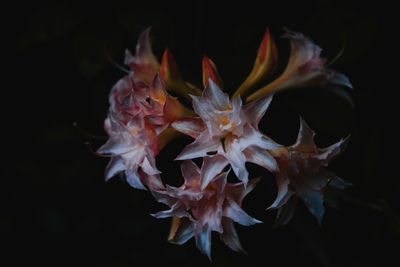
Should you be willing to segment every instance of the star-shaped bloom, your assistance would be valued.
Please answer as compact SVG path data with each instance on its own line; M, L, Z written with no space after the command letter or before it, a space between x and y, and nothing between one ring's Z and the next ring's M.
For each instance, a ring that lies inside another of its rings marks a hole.
M251 101L260 97L272 94L279 91L292 88L309 87L323 85L329 82L335 84L341 85L352 88L352 85L346 76L338 72L332 70L326 67L325 60L320 57L320 54L322 50L318 45L314 44L311 40L300 33L294 32L288 30L284 36L284 37L290 39L291 43L291 54L287 66L281 75L270 83L258 90L247 98L247 101Z
M281 153L276 158L280 169L276 173L276 177L278 188L277 198L269 208L278 209L277 224L286 224L292 217L296 201L299 197L303 201L308 209L317 219L320 224L324 214L324 198L326 190L329 186L344 189L349 184L326 169L330 161L342 152L347 145L348 137L328 147L320 149L314 143L314 133L302 118L300 118L300 129L296 143L288 148L285 153Z
M106 143L98 149L98 153L103 154L108 154L112 157L106 169L105 176L106 180L108 180L118 173L124 172L127 182L133 187L139 189L146 189L145 185L152 188L164 188L159 176L159 172L155 165L155 156L157 144L155 143L156 139L150 138L146 130L145 123L142 116L139 114L132 118L128 123L124 124L111 112L105 121L105 129L110 137Z
M178 155L177 159L182 160L203 157L203 165L201 179L201 187L204 189L212 179L219 173L229 164L230 164L237 177L246 185L248 180L248 172L245 166L245 162L252 162L274 172L277 168L277 164L273 157L266 150L281 147L261 133L258 129L258 124L266 111L271 101L272 97L261 98L242 107L242 102L240 97L235 97L231 103L228 94L222 92L212 79L209 79L207 84L201 96L192 96L194 111L201 117L184 117L172 123L172 127L181 132L196 138L194 142L186 146L182 152Z
M181 164L181 169L184 179L184 184L178 188L167 185L165 190L152 190L154 197L160 202L168 205L171 209L152 214L157 218L173 217L173 222L168 240L172 243L178 244L182 244L194 237L198 248L211 259L211 231L219 232L222 241L233 250L239 252L244 252L239 240L237 233L234 227L234 222L247 226L262 222L247 214L241 207L242 201L247 194L252 191L259 179L251 179L246 187L241 183L227 183L227 171L218 175L205 188L201 188L200 183L200 177L201 171L196 164L190 160L186 160Z

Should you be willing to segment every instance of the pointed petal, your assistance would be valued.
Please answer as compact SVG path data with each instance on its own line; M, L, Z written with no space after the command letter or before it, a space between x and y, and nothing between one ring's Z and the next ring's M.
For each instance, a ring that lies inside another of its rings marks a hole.
M211 231L208 226L205 226L203 230L199 233L195 235L195 238L196 244L199 249L203 254L207 255L210 261L211 261Z
M319 159L319 160L323 160L324 162L325 167L331 160L344 151L348 144L350 137L350 135L343 139L342 139L338 142L326 148L320 149L319 148L320 154L315 157Z
M148 174L150 175L154 175L162 173L156 168L155 164L155 160L153 156L148 154L144 157L144 158L141 164L140 165L143 171Z
M349 88L353 89L353 86L348 78L348 77L341 73L334 71L333 70L333 75L330 77L329 82L331 83L340 85L345 86Z
M307 152L316 152L316 146L314 142L314 139L315 133L308 125L302 117L300 115L300 127L296 143L290 148L296 151Z
M228 183L226 188L227 196L228 197L230 198L240 206L245 196L251 192L255 187L258 182L260 181L260 177L256 178L250 179L246 187L241 182L239 183Z
M240 151L240 148L238 143L233 143L229 148L226 153L221 153L221 151L219 151L219 153L224 155L225 157L229 162L234 172L240 181L246 186L248 181L248 175L249 175L245 165L246 159L246 158L242 151Z
M120 157L116 156L118 157L112 157L109 162L106 168L105 173L105 180L107 181L117 174L118 173L126 169L126 167L123 162L123 161Z
M192 143L186 146L183 150L177 157L176 159L179 160L191 159L206 156L208 152L217 150L219 145L219 141L212 140L209 135L207 131L201 133L199 137Z
M220 155L216 154L218 155L211 156L207 156L203 158L203 162L201 170L201 189L203 190L206 188L210 181L211 181L228 165L228 161L227 160L224 156Z
M126 55L124 63L129 65L135 76L144 81L145 83L150 84L160 67L160 65L153 53L150 42L149 33L151 28L149 27L143 31L139 37L136 47L136 53L133 57L127 49L126 51Z
M205 130L205 124L204 124L202 119L198 117L183 117L179 119L172 122L171 126L176 130L180 132L190 136L194 138L197 138L200 134L202 132Z
M125 172L126 180L131 187L138 189L147 190L145 186L143 185L136 169L132 170L125 170Z
M249 226L258 223L262 223L262 221L260 221L250 216L235 202L231 199L229 197L226 201L224 208L223 216L227 217L240 224L245 226Z
M244 111L249 121L255 129L258 129L258 125L260 121L264 115L270 104L272 100L272 96L263 97L249 103L244 106Z
M294 193L291 189L290 191L288 186L290 182L288 178L277 174L276 178L278 190L276 199L275 200L267 209L273 209L280 208L288 202L288 201Z
M239 95L242 95L242 97L246 97L251 90L261 82L267 78L275 69L277 65L277 51L275 43L270 33L269 28L267 28L262 41L258 49L258 53L252 71L246 79L234 94L232 98L234 98Z
M222 80L213 61L206 56L203 56L202 66L203 70L203 86L206 87L209 79L213 80L220 88L223 88Z
M159 76L159 74L156 74L150 87L149 94L150 94L150 98L152 101L156 101L161 104L163 105L165 103L167 94L165 90L162 82Z
M260 148L256 146L249 146L248 148L243 151L243 152L246 157L247 161L256 164L265 168L272 172L275 172L279 170L278 165L276 161L269 152L265 149Z
M191 160L185 160L181 165L181 169L182 175L185 181L184 185L190 185L196 180L200 179L200 170L198 166Z
M207 85L204 90L202 94L202 97L208 100L213 106L215 108L218 110L226 110L229 106L230 108L230 101L229 96L228 94L223 92L215 82L211 79L209 79Z
M223 217L222 220L223 229L223 233L220 236L221 240L231 249L237 252L241 252L242 253L247 254L245 250L243 249L241 244L237 233L235 229L233 221L229 218Z

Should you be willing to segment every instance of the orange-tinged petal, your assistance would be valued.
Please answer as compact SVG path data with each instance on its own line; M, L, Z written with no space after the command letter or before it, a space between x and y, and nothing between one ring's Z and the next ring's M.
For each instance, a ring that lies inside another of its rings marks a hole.
M201 90L193 86L189 86L187 82L184 81L178 69L175 61L170 50L166 48L163 55L160 70L160 76L163 81L165 86L167 90L174 92L186 98L191 101L189 94L196 95L201 95Z
M249 91L251 90L271 74L275 69L277 62L278 57L277 52L276 45L274 40L270 33L268 26L267 28L262 41L258 49L257 55L252 71L246 79L237 90L232 97L233 98L240 94L243 98L248 95Z
M218 72L214 62L209 58L206 56L204 56L203 59L202 64L203 72L203 76L202 78L204 87L206 87L207 84L209 79L212 79L222 90L223 86L222 80Z

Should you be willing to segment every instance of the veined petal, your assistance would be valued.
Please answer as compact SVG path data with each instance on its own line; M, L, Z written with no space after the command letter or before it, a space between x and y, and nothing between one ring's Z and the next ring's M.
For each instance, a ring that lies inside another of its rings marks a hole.
M242 152L245 154L245 155L248 162L251 162L263 167L267 169L272 172L278 171L278 166L276 161L269 152L265 149L260 148L256 146L250 146Z
M211 156L207 156L203 158L203 164L201 170L201 189L204 190L212 179L216 177L228 164L229 162L224 156L216 154L218 155Z
M179 160L191 159L206 156L208 152L217 150L220 142L212 139L207 131L204 131L194 142L186 146L176 159Z
M176 130L180 132L190 136L194 138L197 138L200 134L202 132L205 130L205 124L204 124L202 119L198 117L183 117L179 119L178 119L171 123L171 126Z

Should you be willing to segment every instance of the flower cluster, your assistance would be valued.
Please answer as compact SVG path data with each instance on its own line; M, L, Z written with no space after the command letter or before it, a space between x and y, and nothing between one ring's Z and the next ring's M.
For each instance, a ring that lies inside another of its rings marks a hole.
M198 248L211 259L211 231L218 232L223 242L234 251L244 252L234 227L234 222L247 226L261 222L246 213L241 206L242 200L256 185L259 178L252 177L246 167L246 162L257 164L275 175L278 190L276 199L268 209L278 209L276 222L281 225L285 224L292 218L296 200L301 199L320 223L324 213L325 188L330 187L344 188L349 184L326 169L329 162L345 149L348 137L326 148L318 148L314 142L314 133L301 117L297 142L290 146L278 144L260 131L258 125L268 108L274 93L291 88L321 86L329 83L350 87L350 82L344 75L327 68L324 61L320 56L321 49L302 34L286 30L284 37L291 41L291 53L287 66L281 75L271 82L260 88L255 87L274 71L277 64L277 48L268 28L260 45L253 68L247 79L240 85L231 98L222 89L222 81L213 61L205 56L203 60L203 90L184 80L179 71L170 50L166 49L160 63L152 52L148 28L140 35L134 56L127 50L125 56L125 64L129 65L130 72L115 84L111 91L109 112L104 124L109 140L97 150L99 154L108 154L111 158L105 172L106 181L121 172L131 187L149 191L157 201L167 205L169 209L152 215L157 218L172 217L172 223L168 241L177 244L182 244L194 236ZM165 185L161 178L161 171L157 169L156 158L167 142L183 134L193 137L194 141L186 146L175 160L182 160L181 171L185 182L179 187ZM185 107L171 92L192 101L192 108ZM227 176L231 169L239 181L235 183L227 182ZM201 158L201 167L193 162L194 158Z

